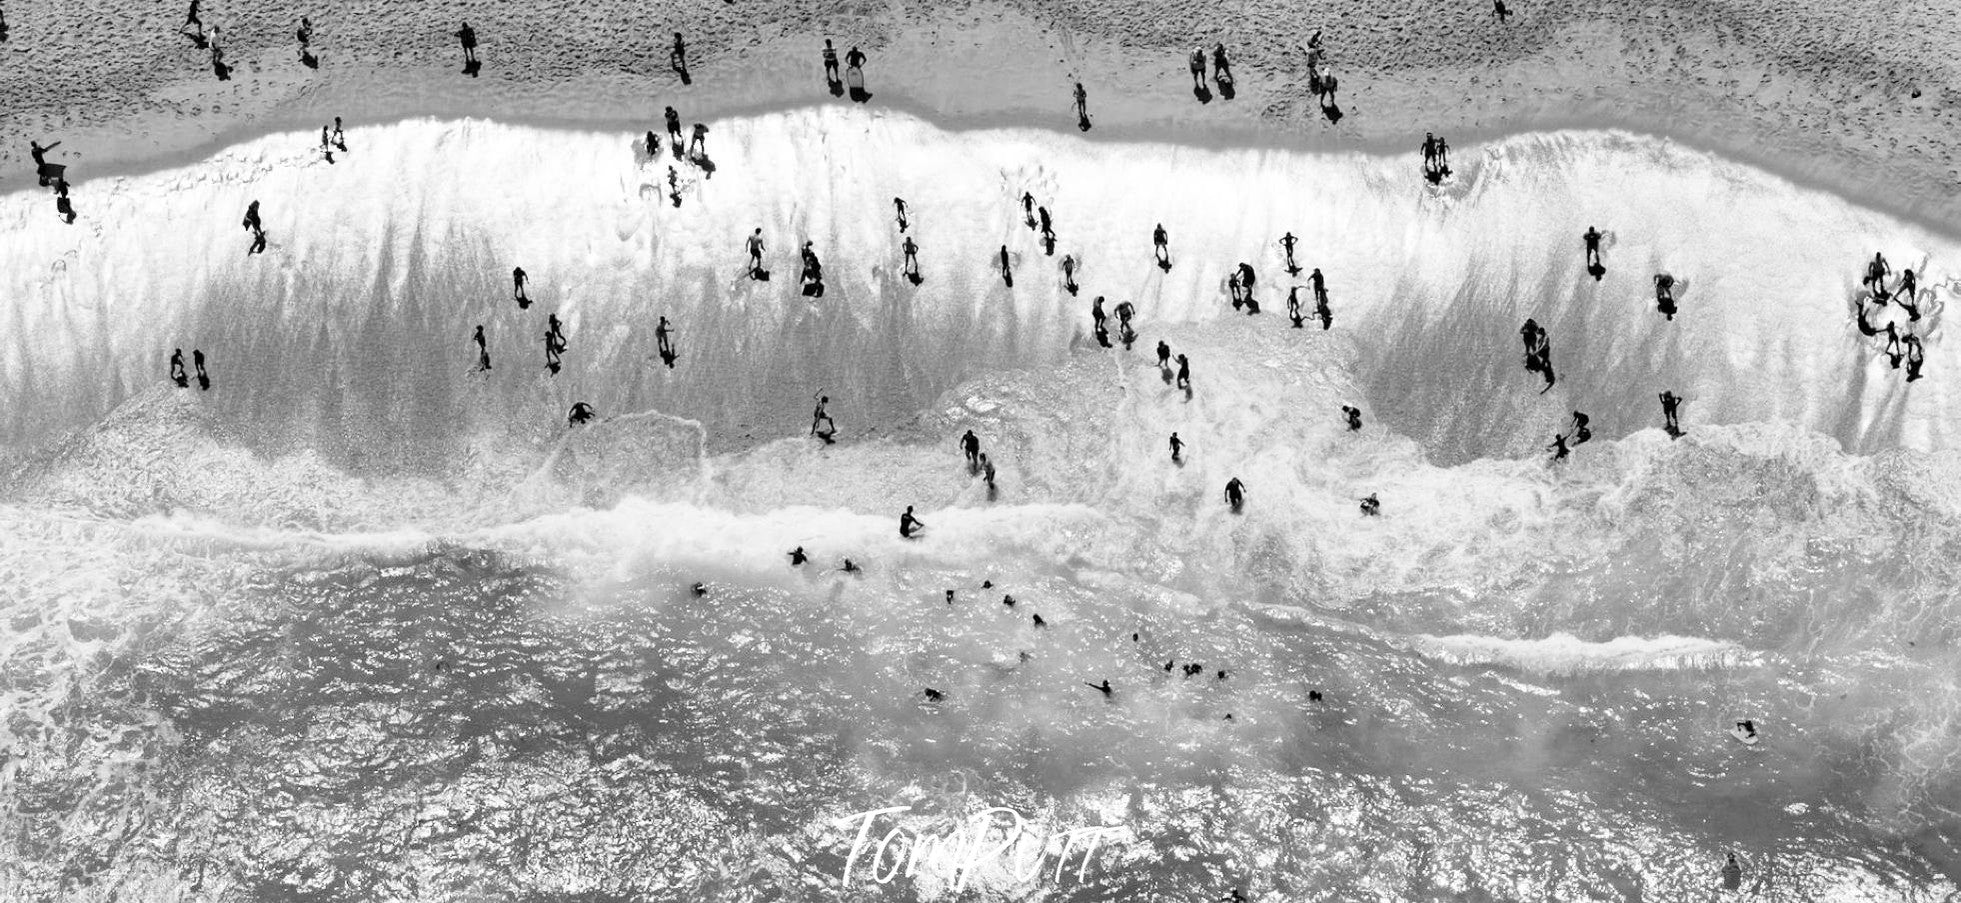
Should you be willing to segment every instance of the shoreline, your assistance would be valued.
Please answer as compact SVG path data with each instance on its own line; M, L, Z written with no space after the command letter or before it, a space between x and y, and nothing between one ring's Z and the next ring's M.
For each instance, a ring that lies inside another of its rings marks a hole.
M951 134L1028 130L1107 145L1154 145L1218 151L1239 150L1274 151L1333 156L1349 154L1387 158L1406 156L1417 166L1417 152L1386 139L1335 140L1291 133L1263 122L1234 123L1202 132L1184 122L1130 121L1083 131L1027 121L1023 112L1010 110L952 116L898 92L881 92L872 103L859 105L868 113L897 112ZM1749 152L1708 136L1657 130L1609 116L1575 111L1565 116L1547 116L1529 126L1467 129L1448 135L1461 151L1533 135L1607 133L1671 144L1764 172L1802 189L1824 192L1855 208L1890 217L1948 238L1961 238L1961 221L1946 220L1929 204L1901 207L1853 194L1821 164L1805 165L1780 155ZM228 122L226 128L192 144L146 154L115 158L103 167L84 167L69 184L84 189L91 181L137 177L196 164L235 146L282 133L307 134L315 126L292 111L280 115ZM374 126L391 127L414 121L451 122L482 121L556 131L601 133L615 131L630 137L646 131L650 120L623 116L575 117L429 108L397 110L380 119L347 124L349 131ZM704 121L754 118L850 102L812 95L712 107ZM0 196L40 191L31 174L0 176ZM1961 197L1948 204L1961 218ZM699 121L684 114L683 122Z
M1149 42L1112 41L1111 36L1144 26L1128 21L1062 22L1072 11L1035 12L985 3L954 11L901 11L859 21L759 24L746 36L720 21L669 23L692 31L694 85L685 88L666 67L658 30L619 46L612 31L581 35L598 43L563 61L511 41L512 23L481 20L483 77L468 78L443 63L455 55L454 41L429 22L413 33L376 37L376 50L402 40L386 58L323 43L321 69L305 70L290 57L290 32L226 26L234 79L220 83L177 46L171 61L131 83L88 92L81 104L65 104L58 78L21 94L18 109L0 108L0 126L20 139L0 148L0 193L34 185L24 139L64 141L52 157L83 180L188 162L253 136L314 129L340 115L353 127L422 118L490 120L556 128L645 130L670 103L688 123L846 101L824 92L816 57L822 34L868 48L869 111L899 110L950 131L1032 127L1099 141L1146 141L1203 147L1407 154L1413 162L1425 130L1465 147L1521 134L1581 129L1619 130L1677 141L1952 236L1961 230L1961 87L1942 73L1894 73L1879 87L1829 83L1875 73L1779 59L1728 24L1676 32L1667 11L1655 22L1611 8L1544 11L1501 31L1459 9L1435 14L1463 21L1465 43L1426 48L1423 34L1377 36L1339 18L1328 26L1327 65L1342 78L1340 122L1327 122L1308 92L1299 35L1284 30L1235 40L1238 98L1195 101L1181 51L1161 34ZM1093 130L1077 134L1067 92L1078 79L1087 86ZM35 23L16 17L8 51L32 63ZM1672 57L1652 49L1657 34L1680 40ZM266 9L253 14L274 21L286 10ZM1939 28L1922 38L1939 47ZM0 74L0 86L25 76Z

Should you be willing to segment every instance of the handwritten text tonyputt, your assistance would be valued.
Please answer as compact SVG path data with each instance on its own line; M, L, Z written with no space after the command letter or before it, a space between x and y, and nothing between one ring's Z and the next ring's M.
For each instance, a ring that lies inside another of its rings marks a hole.
M1037 878L1052 847L1057 847L1054 880L1060 881L1070 851L1080 841L1087 842L1075 879L1081 880L1102 837L1128 830L1124 825L1090 827L1044 835L1032 828L1018 812L1006 807L991 807L953 824L943 832L913 832L895 825L877 841L870 840L877 820L910 812L911 806L896 806L854 814L834 821L841 828L858 821L857 833L843 871L843 883L847 885L862 853L874 849L869 865L871 879L884 885L904 870L909 879L922 870L944 877L953 873L952 891L959 892L983 869L994 869L1022 884ZM883 867L890 854L890 870Z

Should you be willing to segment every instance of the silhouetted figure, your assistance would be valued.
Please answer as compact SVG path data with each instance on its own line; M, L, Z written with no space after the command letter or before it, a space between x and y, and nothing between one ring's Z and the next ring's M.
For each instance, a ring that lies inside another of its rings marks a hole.
M557 337L548 329L543 335L546 364L546 368L554 377L561 371L561 356L562 346Z
M1184 389L1190 389L1190 368L1186 355L1180 353L1175 358L1178 366L1175 380L1177 388Z
M520 309L527 309L531 303L526 291L527 275L522 267L515 267L513 271L514 289L514 298L517 302Z
M1098 321L1093 326L1093 336L1100 346L1106 348L1112 347L1107 328L1104 322Z
M1336 100L1336 93L1338 86L1338 79L1331 72L1320 77L1318 94L1321 107L1325 118L1332 122L1338 123L1344 115Z
M1092 683L1085 683L1085 685L1100 692L1108 699L1112 696L1113 690L1108 680L1104 679L1100 684Z
M1088 131L1091 127L1091 122L1087 114L1086 99L1086 91L1082 83L1076 81L1073 93L1076 111L1079 119L1078 125L1080 131Z
M917 286L923 281L920 270L917 254L918 247L911 237L907 236L902 243L902 252L903 256L902 271L903 275L912 285Z
M53 179L60 175L64 168L57 164L49 164L45 159L45 153L58 146L63 142L56 141L44 146L30 140L30 154L36 165L38 182L41 187L47 187Z
M1343 405L1341 409L1343 413L1347 427L1349 431L1360 431L1363 425L1362 414L1358 408L1348 405Z
M573 404L568 415L568 426L574 426L586 424L594 418L594 411L590 405L581 401ZM699 590L702 585L697 583L695 587Z
M1678 408L1683 399L1670 391L1663 391L1659 396L1665 419L1665 429L1672 439L1678 439L1684 434L1679 425Z
M909 225L907 204L903 199L895 197L893 200L896 211L896 217L898 228L901 233L905 233Z
M1569 452L1567 437L1563 434L1555 434L1554 440L1547 448L1552 454L1552 462L1557 463L1567 459Z
M676 32L670 53L670 67L678 76L681 80L683 85L691 85L692 82L687 63L686 52L686 47L681 33Z
M1206 83L1206 61L1205 52L1201 46L1193 50L1189 57L1188 63L1193 82L1194 95L1202 103L1208 103L1211 99L1211 93Z
M1508 8L1503 0L1494 0L1495 14L1502 25L1507 21L1509 14Z
M193 363L195 375L200 390L208 390L211 386L211 380L206 370L205 357L201 350L193 349Z
M254 200L249 203L247 211L241 224L245 230L256 232L262 230L262 223L259 211L260 201Z
M1251 265L1242 261L1237 268L1237 278L1240 296L1248 314L1257 314L1260 310L1257 302L1254 297L1255 273Z
M220 81L229 81L231 68L224 62L224 49L219 40L220 36L220 29L215 26L211 29L208 44L213 72Z
M184 360L181 348L176 348L169 359L169 371L171 380L180 388L187 388L189 384L184 365Z
M73 224L76 214L70 198L67 192L67 183L63 177L57 175L56 184L57 192L55 202L58 217L66 224ZM259 242L261 248L263 245L263 233L261 232Z
M1005 245L1001 245L998 256L1000 269L1005 286L1011 288L1013 287L1011 262L1008 250Z
M672 328L667 318L663 315L658 318L656 329L657 351L665 366L672 370L679 355L672 341Z
M1870 323L1864 299L1854 300L1856 325L1861 334L1867 337L1873 337L1877 335L1877 329ZM1879 302L1882 306L1885 302Z
M1591 226L1583 236L1588 273L1599 281L1604 274L1605 269L1600 256L1600 241L1603 236L1598 230Z
M1233 99L1235 82L1223 43L1216 45L1212 53L1213 77L1222 97L1227 100Z
M1156 347L1158 367L1162 370L1168 370L1171 352L1170 346L1165 341L1160 340Z
M1290 287L1287 299L1287 315L1293 328L1299 329L1304 328L1304 319L1298 293L1300 285Z
M330 130L328 126L323 125L321 135L321 147L326 161L330 164L334 164L333 149L330 136Z
M310 43L312 32L312 27L309 18L303 16L296 31L296 37L299 44L302 48L307 47Z
M805 297L822 298L825 292L821 264L813 249L813 242L807 240L801 251L802 269L800 276L802 284L801 292Z
M1881 253L1876 252L1873 259L1868 265L1866 275L1863 282L1870 290L1876 299L1883 303L1888 297L1884 282L1886 277L1891 274L1890 267Z
M849 558L845 558L842 562L840 570L846 573L856 574L861 572L862 568L857 565Z
M1893 294L1893 299L1907 311L1910 321L1917 321L1921 318L1917 302L1917 279L1913 269L1907 268L1902 271L1899 282Z
M1376 494L1372 493L1360 500L1360 511L1366 516L1377 516L1380 512L1380 503Z
M1138 336L1127 319L1120 322L1118 333L1119 340L1126 350L1131 350Z
M1903 354L1898 333L1895 324L1889 322L1886 326L1885 331L1887 337L1884 350L1889 359L1891 368L1896 369L1900 368L1903 358Z
M1907 368L1907 383L1921 379L1924 354L1921 341L1917 335L1909 333L1902 340L1905 347L1905 356Z
M708 127L703 123L698 123L693 124L687 153L689 157L697 161L705 159L705 138L709 131Z
M655 131L650 129L645 132L644 144L649 158L652 160L659 158L660 149L659 140Z
M746 248L750 258L749 275L752 280L765 281L767 276L762 264L765 245L762 236L762 229L758 226L746 240Z
M807 563L808 558L803 547L799 546L788 552L789 561L792 566L800 566Z
M938 702L943 701L945 697L942 692L930 687L923 689L923 694L929 702Z
M463 49L465 61L464 72L475 78L480 70L480 63L476 53L477 41L475 33L467 22L463 22L460 29L454 34L458 38Z
M1590 420L1587 415L1579 411L1572 411L1573 420L1572 445L1577 446L1591 439L1591 433L1589 427Z
M989 489L991 494L996 487L995 482L996 470L988 455L983 453L979 457L981 475L985 484Z
M1106 315L1103 308L1104 296L1098 295L1093 299L1091 312L1093 321L1093 326L1099 329L1104 328L1106 321Z
M9 36L9 28L6 21L4 8L0 8L0 43L6 42Z
M1286 260L1286 271L1291 276L1298 276L1301 271L1295 260L1295 249L1298 239L1291 232L1287 232L1280 238L1280 243L1283 248Z
M831 40L827 38L822 53L823 64L826 84L833 96L840 96L843 92L843 86L840 74L837 54Z
M337 149L346 152L348 149L345 140L342 124L342 118L337 115L334 119L334 124L332 134L334 144Z
M1448 154L1449 146L1446 138L1438 138L1436 144L1436 149L1437 157L1442 173L1446 177L1450 175L1450 171L1448 161Z
M683 153L683 144L684 140L679 116L675 108L670 105L664 108L664 121L673 155L676 159L680 159Z
M913 514L913 507L909 505L901 516L899 526L899 533L902 538L909 539L914 538L915 534L924 529L925 524L917 519Z
M1021 199L1021 204L1023 208L1025 225L1032 230L1036 229L1038 225L1035 213L1035 202L1031 192L1025 192Z
M254 239L252 244L248 250L248 256L258 254L263 252L267 245L267 233L263 230L254 230Z
M1165 272L1169 272L1172 266L1168 251L1168 239L1166 231L1160 222L1154 229L1153 237L1154 249L1159 268Z
M195 28L202 32L202 25L200 15L200 0L190 0L186 21L180 28Z
M1723 890L1731 891L1740 890L1742 875L1742 869L1735 856L1732 852L1726 856L1726 862L1720 872Z
M1664 314L1665 319L1671 321L1677 311L1672 294L1672 289L1675 283L1674 277L1669 274L1663 273L1654 275L1654 281L1658 311Z
M1332 312L1325 293L1317 291L1316 296L1317 300L1314 314L1319 320L1324 331L1330 330L1332 323Z
M847 53L845 58L847 67L845 75L851 98L856 102L865 103L870 97L864 86L863 65L866 61L866 56L854 45Z
M1173 431L1170 436L1169 444L1171 459L1175 464L1182 464L1182 450L1184 443L1180 438L1177 432Z
M1063 287L1072 296L1077 295L1080 287L1074 280L1074 274L1076 267L1076 262L1072 255L1065 255L1061 262L1061 268L1064 274Z
M678 182L678 174L673 166L668 166L667 171L667 179L670 189L668 196L672 205L676 208L681 207L682 199ZM676 151L678 152L678 145Z
M486 371L492 368L487 349L487 343L483 327L480 323L475 328L472 339L479 348L479 360L476 368L478 372Z
M1234 513L1238 513L1243 508L1244 500L1244 484L1236 477L1232 477L1225 486L1224 495L1226 501Z
M1115 312L1120 324L1128 328L1135 314L1135 309L1131 302L1127 301L1120 302L1116 307Z
M834 444L837 429L834 421L827 412L828 396L820 395L817 400L817 404L813 414L813 419L810 434L819 438L826 444Z
M959 444L963 451L971 474L979 469L980 441L974 432L969 428L960 439Z

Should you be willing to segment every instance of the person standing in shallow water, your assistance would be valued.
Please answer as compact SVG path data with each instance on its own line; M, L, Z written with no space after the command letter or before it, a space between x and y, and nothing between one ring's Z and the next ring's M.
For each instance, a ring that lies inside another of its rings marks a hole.
M1679 425L1678 408L1683 399L1671 391L1663 391L1659 396L1665 419L1665 429L1672 439L1678 439L1684 434Z
M1177 371L1175 380L1178 388L1190 390L1190 372L1189 363L1186 355L1179 353L1175 358L1177 365Z
M487 344L483 327L480 323L475 328L473 339L479 350L479 360L476 369L479 373L491 369L491 364L487 349Z
M999 264L1005 286L1011 288L1013 287L1011 262L1008 250L1004 244L1000 248L998 255Z
M896 211L896 218L898 229L902 234L906 232L909 226L908 209L906 202L901 198L895 197L893 200Z
M193 363L195 374L200 390L208 390L212 384L205 365L205 357L202 351L194 348L193 355Z
M520 309L527 309L531 303L526 291L527 275L522 267L515 267L513 271L514 291L514 297Z
M1225 499L1233 512L1237 513L1243 508L1244 500L1244 484L1236 477L1232 477L1226 485L1224 492Z
M1170 433L1169 444L1171 461L1175 464L1182 464L1182 450L1184 443L1180 438L1177 432Z
M184 365L184 360L181 348L175 348L170 358L169 363L170 379L180 388L187 388L189 384Z

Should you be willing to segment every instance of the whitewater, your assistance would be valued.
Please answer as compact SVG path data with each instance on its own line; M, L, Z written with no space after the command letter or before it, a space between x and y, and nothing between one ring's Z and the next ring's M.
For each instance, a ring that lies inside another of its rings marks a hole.
M0 196L1 315L0 681L0 899L313 895L323 899L468 899L615 894L647 899L948 899L951 875L841 888L844 815L902 803L936 815L1009 804L1067 825L1124 823L1133 834L1083 884L983 887L991 899L1199 899L1245 885L1304 899L1679 899L1710 894L1724 853L1738 853L1757 899L1937 900L1954 893L1961 828L1961 654L1955 629L1961 424L1943 315L1956 290L1954 238L1661 138L1614 132L1535 133L1453 151L1454 180L1426 186L1414 148L1402 157L1097 140L1026 129L951 131L905 114L826 107L714 121L707 171L647 150L640 135L443 119L354 128L331 166L311 134L271 134L221 149L196 165L75 182L76 225L61 226L45 192ZM1875 250L1921 275L1926 378L1911 384L1852 323L1864 264ZM1334 328L1287 328L1281 233L1328 279ZM1100 348L1090 336L1089 299L1137 306L1136 350ZM1550 391L1520 365L1519 324L1546 326L1560 378ZM211 392L169 387L164 362L177 346L209 355ZM973 428L1001 471L994 492L967 473L953 440ZM1225 276L1242 260L1259 271L1259 317L1232 311ZM906 199L925 281L904 281L892 198ZM796 295L796 249L809 240L825 263L825 297ZM1595 437L1555 467L1543 448L1581 409ZM1020 220L1025 190L1055 214L1055 255ZM1193 361L1189 397L1154 366L1158 339ZM565 323L564 372L543 371L545 314ZM835 447L806 436L819 391L843 430ZM747 280L744 238L761 227L773 280ZM271 244L253 257L238 218L258 199ZM1661 432L1660 391L1684 395L1684 439ZM1605 231L1603 280L1583 272L1580 234ZM1679 315L1656 313L1651 276L1674 274ZM656 317L676 325L677 367L654 355ZM921 543L895 535L907 504L931 526ZM1747 716L1767 739L1746 749L1723 732ZM1238 517L1219 498L1231 476L1251 489ZM1172 269L1154 266L1151 230L1169 232ZM530 310L511 300L511 267L529 273ZM600 422L568 430L572 402L592 403ZM1079 296L1062 289L1062 255L1078 260ZM495 367L473 373L481 323ZM1182 467L1164 449L1173 429L1189 444ZM992 265L1007 245L1014 287ZM1079 684L1109 678L1110 702Z

